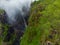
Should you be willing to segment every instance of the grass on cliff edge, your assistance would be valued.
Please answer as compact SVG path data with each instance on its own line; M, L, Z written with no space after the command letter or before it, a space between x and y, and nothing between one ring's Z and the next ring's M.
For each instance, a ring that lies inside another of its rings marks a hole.
M21 45L44 45L42 44L47 45L45 44L50 43L52 45L60 45L60 0L51 0L53 1L49 0L43 0L41 1L37 4L33 3L33 5L31 9L31 15L29 19L28 25L26 29L25 33L21 40Z

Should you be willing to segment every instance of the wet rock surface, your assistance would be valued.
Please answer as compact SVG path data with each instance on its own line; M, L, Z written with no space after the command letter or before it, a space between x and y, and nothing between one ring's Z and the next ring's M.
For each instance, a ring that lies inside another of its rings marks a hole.
M26 22L24 22L25 20L22 16L21 17L19 13L17 17L16 15L16 18L17 22L16 22L12 25L11 26L8 22L8 18L6 12L4 10L4 13L0 14L0 25L2 22L2 27L0 27L1 28L0 33L0 34L3 38L3 45L5 44L8 45L20 45L20 37L22 37L24 33L25 25ZM8 43L11 41L13 43ZM28 18L27 16L26 20L27 22L27 18Z

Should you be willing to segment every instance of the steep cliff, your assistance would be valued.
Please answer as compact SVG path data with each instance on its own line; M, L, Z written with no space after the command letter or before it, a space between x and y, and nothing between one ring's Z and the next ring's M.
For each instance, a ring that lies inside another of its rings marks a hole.
M7 17L6 19L7 15L6 12L2 9L0 9L0 45L1 45L5 44L3 43L4 37L5 37L7 33L8 27L6 23L7 23Z
M60 45L60 0L42 0L32 3L32 8L31 6L30 14L31 16L29 18L28 25L24 34L24 35L21 40L21 45Z
M15 25L10 25L8 22L8 17L6 12L4 11L6 10L0 9L0 45L21 45L19 44L20 42L20 37L23 35L25 26L24 27L24 23L22 17L19 17L21 18L17 20L17 23L13 24ZM20 22L18 22L18 21L19 21Z

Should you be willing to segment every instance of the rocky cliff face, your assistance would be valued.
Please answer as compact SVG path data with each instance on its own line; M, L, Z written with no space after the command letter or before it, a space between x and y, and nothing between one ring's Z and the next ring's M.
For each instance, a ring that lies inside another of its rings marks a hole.
M0 39L0 45L20 45L20 37L23 36L25 27L24 19L20 16L16 16L17 22L12 25L8 23L8 18L7 14L4 10L0 9L0 37L1 41ZM21 15L19 13L16 15Z
M28 25L24 34L24 35L21 40L21 45L60 45L60 27L59 29L60 25L60 4L59 6L60 2L59 0L41 0L37 2L35 2L33 3L31 8L31 12L30 15L31 15L28 22Z
M5 23L7 23L7 15L5 11L1 9L0 12L0 22Z

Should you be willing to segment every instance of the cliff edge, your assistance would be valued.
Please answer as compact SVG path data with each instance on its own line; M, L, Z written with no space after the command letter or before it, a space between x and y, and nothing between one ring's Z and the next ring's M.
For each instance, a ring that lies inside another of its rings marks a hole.
M60 0L42 0L38 1L36 3L36 1L33 3L32 4L31 11L30 9L30 14L31 16L29 18L28 25L24 34L24 35L21 40L21 45L60 45Z

